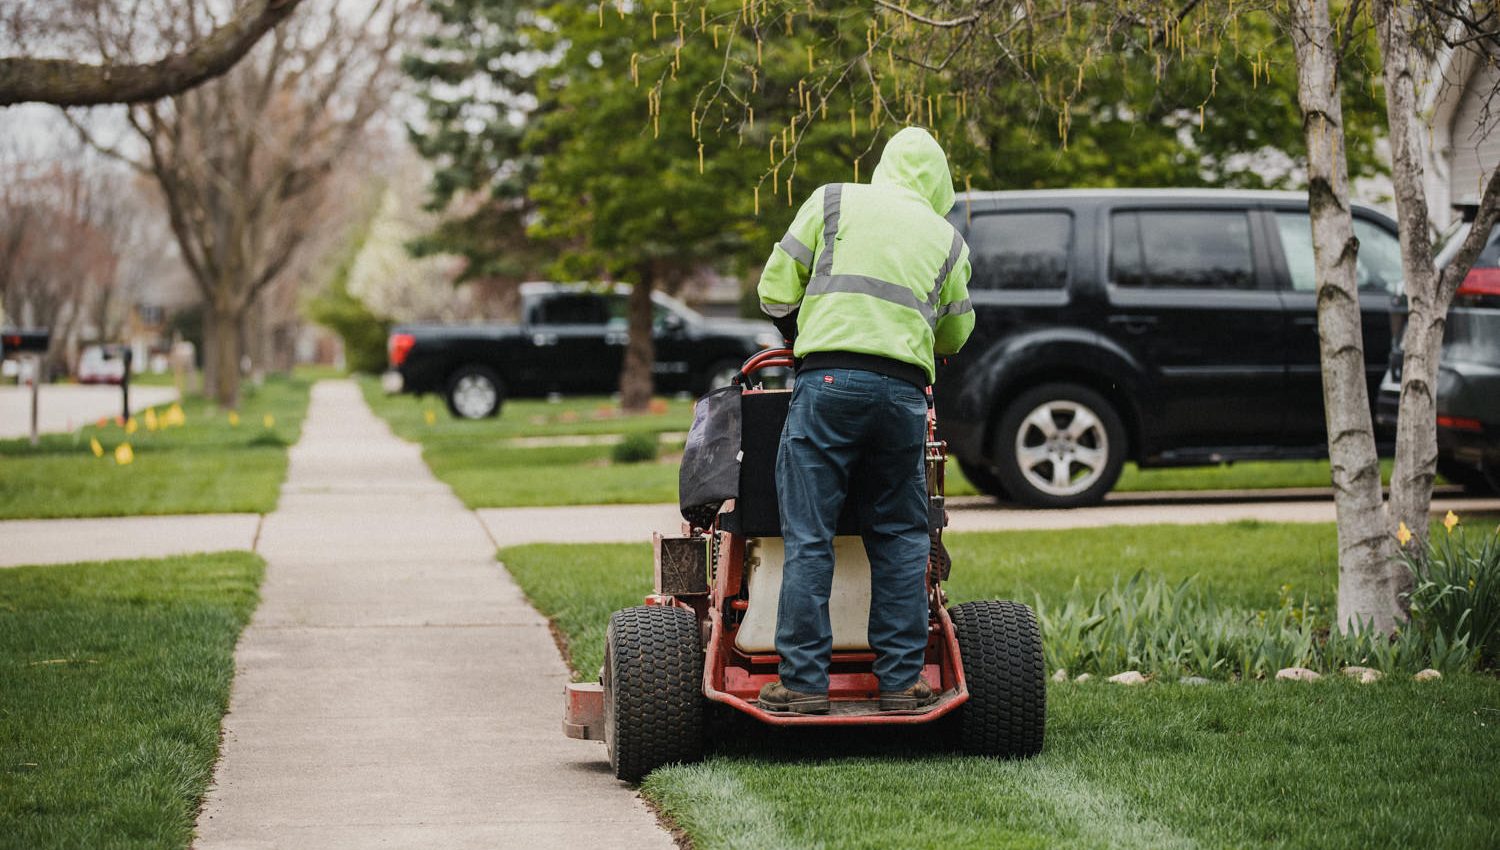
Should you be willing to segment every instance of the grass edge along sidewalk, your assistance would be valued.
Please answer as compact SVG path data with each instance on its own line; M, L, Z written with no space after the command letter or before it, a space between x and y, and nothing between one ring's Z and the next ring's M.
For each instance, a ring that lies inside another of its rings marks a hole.
M256 606L265 562L245 551L151 559L0 569L0 847L186 847L191 843L196 815L217 758L221 720L228 707L236 641Z
M292 376L271 376L258 388L247 383L239 412L224 413L202 396L189 396L178 405L163 405L137 414L132 424L109 421L88 425L70 433L45 435L35 449L25 439L0 441L0 519L31 519L210 513L267 513L275 508L286 472L288 447L298 439L313 379L300 373Z
M1336 676L1317 683L1255 682L1193 686L1164 681L1133 689L1099 682L1049 685L1048 746L1041 758L1026 762L997 762L936 751L920 736L837 736L763 734L723 748L702 764L664 768L650 775L641 790L702 849L741 846L934 847L1484 847L1500 832L1500 793L1484 778L1500 772L1500 683L1490 676L1462 673L1428 684L1397 676L1366 686ZM1103 590L1144 562L1169 580L1196 573L1227 602L1271 608L1289 584L1324 604L1331 602L1335 568L1332 526L1238 523L1222 526L953 534L956 599L990 596L1059 600L1077 579L1090 591ZM650 548L644 544L543 545L503 549L499 556L538 609L551 618L571 651L575 668L597 671L608 611L638 602L650 584Z

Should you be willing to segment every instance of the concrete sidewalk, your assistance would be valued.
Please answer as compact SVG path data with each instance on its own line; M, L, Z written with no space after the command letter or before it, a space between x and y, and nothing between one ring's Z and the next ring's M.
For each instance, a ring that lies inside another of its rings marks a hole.
M81 561L150 558L205 552L254 549L262 517L258 514L208 514L202 515L142 516L76 519L9 520L0 522L0 567L70 563Z
M238 644L234 686L215 780L198 822L200 848L533 847L671 848L674 844L636 795L611 777L599 743L574 741L561 736L562 687L569 677L542 617L531 608L493 556L494 545L479 522L426 469L417 446L399 441L374 417L349 381L317 384L301 440L291 451L289 476L279 508L264 523L258 549L269 561L262 604Z
M62 385L44 384L39 387L38 428L41 433L69 431L93 422L102 417L113 417L122 413L122 395L119 386L99 385ZM29 387L0 386L0 438L24 437L30 434L31 391ZM146 408L170 403L179 397L175 388L161 386L131 386L131 412L138 412Z

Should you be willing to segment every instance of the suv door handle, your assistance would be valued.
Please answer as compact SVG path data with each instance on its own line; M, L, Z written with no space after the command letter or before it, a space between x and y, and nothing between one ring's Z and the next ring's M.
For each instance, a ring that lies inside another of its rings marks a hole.
M1109 324L1120 326L1127 333L1138 335L1146 333L1156 327L1159 323L1159 318L1149 315L1122 314L1109 316L1107 320Z
M1318 324L1318 320L1316 315L1308 316L1293 316L1292 325L1299 327L1311 327L1316 328Z

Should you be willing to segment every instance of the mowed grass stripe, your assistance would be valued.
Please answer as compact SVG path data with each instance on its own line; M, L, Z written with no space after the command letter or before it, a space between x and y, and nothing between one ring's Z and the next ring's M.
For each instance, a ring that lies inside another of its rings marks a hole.
M257 602L264 561L249 552L156 559L0 569L0 848L95 847L181 848L189 845L198 808L217 755L220 721L228 705L235 643Z

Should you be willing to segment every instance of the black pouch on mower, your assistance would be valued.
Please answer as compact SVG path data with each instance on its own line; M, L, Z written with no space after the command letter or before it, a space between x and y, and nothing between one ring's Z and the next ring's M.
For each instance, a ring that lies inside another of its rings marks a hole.
M714 390L698 400L692 424L686 442L679 475L679 501L681 516L695 527L707 529L725 501L738 496L740 474L742 413L740 385L732 385Z

